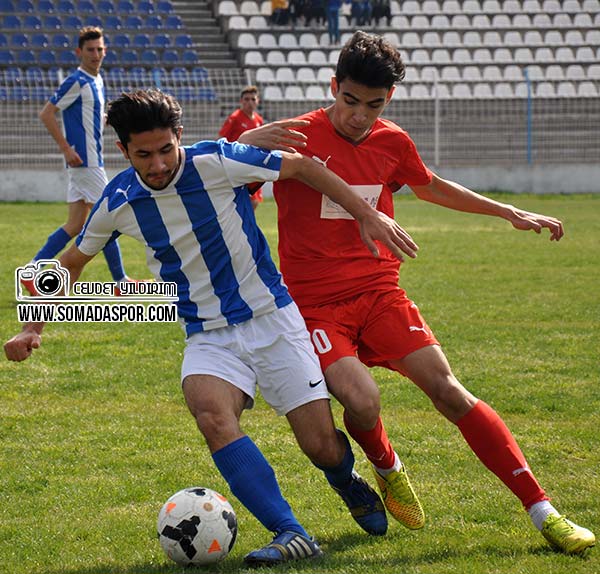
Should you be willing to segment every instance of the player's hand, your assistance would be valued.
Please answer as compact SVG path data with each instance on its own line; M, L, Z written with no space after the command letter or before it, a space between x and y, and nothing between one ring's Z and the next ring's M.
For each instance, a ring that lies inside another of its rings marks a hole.
M82 166L83 162L81 158L77 152L74 147L69 147L69 149L64 152L65 161L69 167L77 167Z
M561 221L555 218L518 209L513 207L511 216L509 220L515 229L524 230L533 230L539 234L544 227L550 229L550 240L558 241L563 237L564 233L563 225Z
M238 139L239 142L270 150L280 150L294 153L299 148L304 148L306 145L307 136L293 129L296 127L303 127L309 125L310 121L300 120L279 120L244 132Z
M39 348L41 343L41 335L34 331L23 331L4 344L4 350L8 360L20 362L28 358L32 353L33 349Z
M412 258L416 258L418 247L410 235L404 229L400 227L396 221L383 213L375 210L374 212L360 221L359 223L361 238L375 257L379 257L379 250L375 242L377 240L384 244L398 260L404 261L403 254L407 255Z

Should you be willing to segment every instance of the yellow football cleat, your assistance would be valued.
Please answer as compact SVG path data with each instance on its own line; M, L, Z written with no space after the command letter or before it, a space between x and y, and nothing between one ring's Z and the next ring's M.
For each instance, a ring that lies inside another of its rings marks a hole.
M556 549L568 554L581 554L595 545L595 535L589 530L579 526L564 517L565 516L550 514L543 523L542 534L551 545Z
M411 485L404 466L398 471L394 471L386 476L382 476L373 468L374 474L382 495L385 506L390 513L395 519L408 528L413 530L422 528L425 523L425 517L423 509Z

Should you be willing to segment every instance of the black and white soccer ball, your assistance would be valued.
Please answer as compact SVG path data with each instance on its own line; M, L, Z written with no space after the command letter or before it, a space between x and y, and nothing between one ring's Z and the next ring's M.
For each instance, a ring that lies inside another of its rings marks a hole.
M235 542L237 533L237 517L231 505L224 496L211 489L202 487L190 487L177 492L166 501L159 513L157 527L160 544L167 556L180 565L203 565L217 562L225 558L231 550Z

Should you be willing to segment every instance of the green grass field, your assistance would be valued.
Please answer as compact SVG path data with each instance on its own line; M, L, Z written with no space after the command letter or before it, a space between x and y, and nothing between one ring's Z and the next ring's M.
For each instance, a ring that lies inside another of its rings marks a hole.
M177 324L89 324L49 324L42 348L25 364L0 363L0 574L148 574L190 572L169 563L156 540L155 521L161 505L175 490L192 485L210 486L229 496L239 518L239 538L230 556L219 565L199 572L243 572L242 555L268 541L270 536L229 493L187 411L178 384L184 336ZM401 282L437 334L461 382L499 411L512 429L537 476L561 511L600 535L600 386L600 195L570 196L501 196L504 201L561 218L565 222L566 236L558 245L534 234L515 231L505 221L452 212L401 195L397 200L397 218L420 245L419 258L404 265ZM472 455L456 428L440 416L418 389L393 373L377 370L388 433L407 466L428 515L425 529L412 533L394 522L384 538L369 538L354 524L342 504L296 446L285 420L275 416L262 401L243 417L243 425L273 464L284 492L301 520L327 553L322 561L277 567L281 572L419 574L556 574L600 572L600 548L583 558L563 556L549 549L514 496ZM0 204L0 224L5 252L0 261L0 323L3 342L18 331L14 298L13 270L26 262L67 215L64 204ZM129 275L148 278L142 247L125 237L121 243ZM275 205L267 200L257 214L272 246L276 243ZM101 255L89 265L82 279L110 279ZM357 453L357 470L369 477L366 459ZM340 406L333 404L335 418L341 422Z

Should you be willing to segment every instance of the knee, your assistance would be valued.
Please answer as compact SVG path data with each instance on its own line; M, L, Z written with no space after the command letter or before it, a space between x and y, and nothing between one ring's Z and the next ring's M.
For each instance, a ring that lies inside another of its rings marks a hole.
M451 374L440 375L433 386L433 392L429 395L436 409L452 422L456 422L461 417L469 411L476 402L476 398Z
M336 432L332 432L321 436L311 442L302 445L302 449L305 455L310 459L312 463L320 467L334 467L340 464L343 458L345 450L345 446Z
M380 397L379 393L371 392L355 398L357 399L344 404L345 412L345 418L349 417L352 424L366 430L372 429L375 425L380 415L381 410Z

